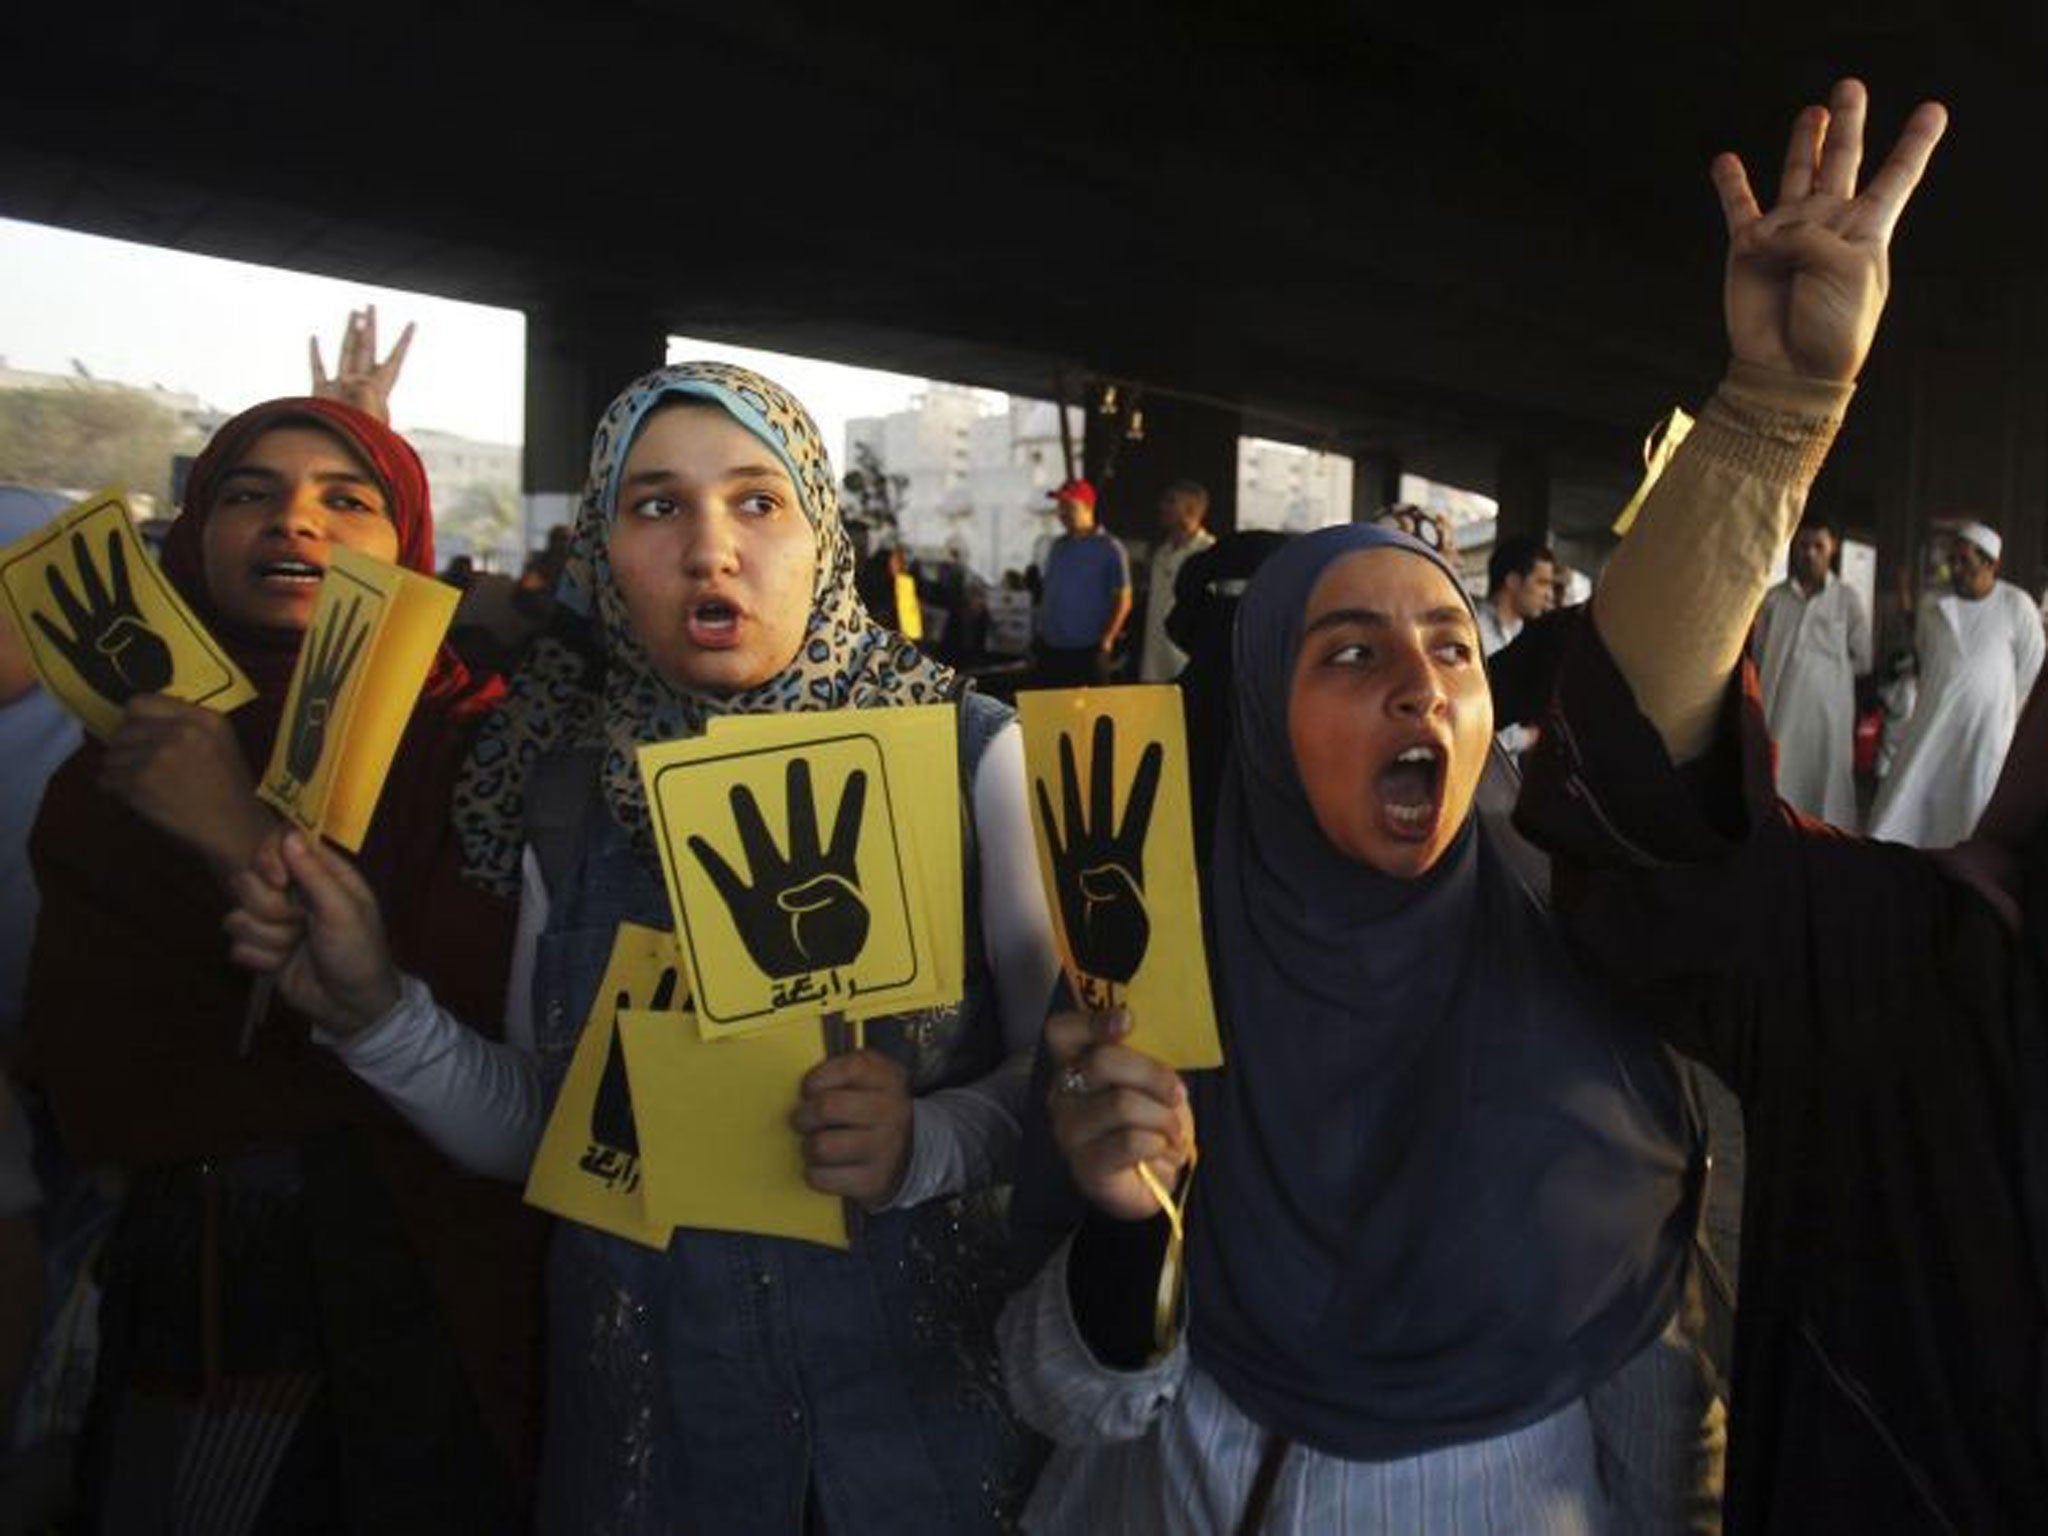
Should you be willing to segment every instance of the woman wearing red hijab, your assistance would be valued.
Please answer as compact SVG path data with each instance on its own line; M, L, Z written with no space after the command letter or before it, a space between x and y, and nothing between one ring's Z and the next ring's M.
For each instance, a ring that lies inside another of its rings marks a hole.
M43 901L25 1006L33 1069L70 1157L127 1174L126 1203L105 1257L102 1369L81 1473L106 1530L141 1521L201 1530L499 1530L519 1525L532 1454L537 1225L505 1186L459 1174L310 1039L306 1023L280 1006L244 1047L248 979L226 963L223 883L276 823L254 797L330 551L343 545L431 576L435 568L426 475L411 448L373 417L329 399L269 401L229 421L197 462L163 554L166 574L257 686L258 698L228 719L161 696L138 697L105 747L90 743L53 778L31 844ZM510 905L462 883L448 820L449 794L474 724L497 698L444 650L422 691L358 862L390 914L394 943L472 1018L499 1019L513 916Z

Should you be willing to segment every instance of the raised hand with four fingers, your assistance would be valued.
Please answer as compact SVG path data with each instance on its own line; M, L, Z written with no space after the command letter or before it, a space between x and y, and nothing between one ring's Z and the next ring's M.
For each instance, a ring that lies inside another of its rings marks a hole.
M1883 165L1859 188L1868 95L1862 82L1846 78L1834 86L1826 106L1808 106L1793 122L1775 203L1767 213L1761 209L1740 158L1730 153L1716 157L1711 172L1730 234L1723 300L1731 351L1738 361L1821 380L1854 381L1868 353L1888 294L1890 237L1947 126L1947 112L1939 103L1923 103L1912 113Z

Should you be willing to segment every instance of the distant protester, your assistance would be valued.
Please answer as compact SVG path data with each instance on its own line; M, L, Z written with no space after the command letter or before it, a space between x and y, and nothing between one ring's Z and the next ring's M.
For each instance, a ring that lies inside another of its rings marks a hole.
M1787 579L1766 594L1756 623L1757 652L1766 722L1778 751L1778 793L1802 813L1853 830L1858 820L1854 774L1855 679L1872 668L1870 617L1859 594L1832 571L1839 543L1834 530L1824 521L1810 516L1793 535Z
M1488 561L1488 594L1477 610L1484 653L1490 661L1517 640L1527 625L1551 611L1556 584L1556 562L1552 551L1535 540L1518 534L1499 541ZM1536 729L1505 714L1497 740L1512 760L1536 741Z
M1122 545L1097 523L1097 490L1087 479L1070 480L1052 492L1064 532L1053 540L1044 561L1034 652L1040 686L1074 687L1111 681L1115 673L1117 644L1133 604L1129 560Z
M1210 498L1207 489L1193 480L1176 480L1163 491L1158 509L1161 537L1151 556L1140 672L1142 682L1172 681L1187 664L1188 655L1172 640L1168 625L1175 602L1177 577L1188 561L1216 544L1215 536L1205 527Z
M2020 709L2042 667L2045 638L2039 608L2019 587L1998 578L2003 538L1980 522L1959 525L1950 539L1951 591L1925 598L1916 624L1917 682L1913 711L1872 811L1869 831L1873 837L1928 848L1948 847L1967 838L1990 797L2014 732Z

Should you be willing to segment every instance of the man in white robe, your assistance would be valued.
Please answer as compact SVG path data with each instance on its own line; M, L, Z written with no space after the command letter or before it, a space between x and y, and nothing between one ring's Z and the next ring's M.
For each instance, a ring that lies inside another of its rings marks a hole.
M1151 559L1139 680L1149 683L1173 681L1187 664L1189 657L1173 643L1165 625L1174 605L1178 575L1187 561L1215 544L1215 537L1203 526L1210 506L1208 489L1192 480L1177 480L1162 493L1159 511L1162 538Z
M1951 558L1953 591L1922 606L1917 632L1919 694L1895 763L1883 785L1868 829L1873 837L1929 848L1948 847L1968 837L1991 794L2012 736L2019 708L2043 663L2044 637L2040 611L2026 593L1996 577L2003 542L1995 531L1972 522L1956 530Z
M1824 522L1808 521L1794 534L1787 580L1766 594L1757 622L1757 646L1767 724L1778 751L1778 789L1784 800L1805 814L1853 830L1857 821L1853 770L1854 680L1872 665L1870 618L1858 593L1830 571L1837 545L1834 533Z

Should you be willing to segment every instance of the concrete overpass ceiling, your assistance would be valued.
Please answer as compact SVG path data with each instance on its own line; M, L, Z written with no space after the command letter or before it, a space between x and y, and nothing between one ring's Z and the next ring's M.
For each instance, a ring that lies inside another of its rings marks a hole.
M1390 445L1471 485L1503 437L1544 443L1597 502L1655 414L1708 385L1721 355L1713 295L1721 234L1704 167L1717 148L1739 147L1762 182L1773 182L1789 111L1847 66L1872 81L1882 143L1919 95L1944 94L1958 109L1954 141L1911 219L1900 257L1930 327L2022 326L2048 340L2048 203L2023 190L2048 157L2030 80L2048 25L2037 7L1980 22L1897 27L1857 7L1820 17L1743 4L1685 16L1612 4L1491 13L1466 7L1140 3L1116 7L587 6L531 13L464 3L381 11L290 0L69 13L17 5L0 28L18 68L0 165L0 214L505 306L593 303L638 310L679 331L1043 395L1063 370L1095 371L1240 404L1251 430L1347 448Z

